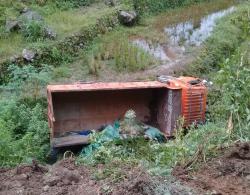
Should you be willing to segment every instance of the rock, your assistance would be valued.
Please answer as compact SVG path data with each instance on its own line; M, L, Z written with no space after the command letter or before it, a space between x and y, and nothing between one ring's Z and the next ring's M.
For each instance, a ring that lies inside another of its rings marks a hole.
M58 185L56 184L60 181L60 177L56 176L45 176L44 179L44 183L43 181L44 184L49 186L53 186Z
M137 13L134 11L120 11L119 14L119 19L121 23L127 26L131 26L134 25L137 19Z
M56 32L54 32L51 28L47 27L46 26L44 30L45 38L51 39L55 39L57 35Z
M113 6L111 7L115 6L116 3L115 0L105 0L105 4L109 6Z
M62 172L64 176L64 178L70 181L74 181L76 183L80 182L79 181L80 176L76 171L72 171L65 169L66 170L62 170Z
M38 13L34 11L28 9L20 15L20 18L25 20L28 21L36 21L40 22L43 21L43 17Z
M18 31L21 27L19 23L19 21L15 20L6 20L5 28L7 32L9 32Z
M26 13L27 12L31 10L27 7L24 7L20 12L20 14Z
M211 195L223 195L221 193L214 190L211 192Z
M36 56L36 52L32 51L33 50L24 49L22 52L22 57L26 60L30 62L32 62L33 61L35 56Z
M250 175L247 175L246 178L249 182L250 180Z
M10 59L9 59L11 63L16 63L20 57L21 56L15 55L13 56L11 56Z
M47 185L43 187L43 191L46 192L48 191L50 187Z

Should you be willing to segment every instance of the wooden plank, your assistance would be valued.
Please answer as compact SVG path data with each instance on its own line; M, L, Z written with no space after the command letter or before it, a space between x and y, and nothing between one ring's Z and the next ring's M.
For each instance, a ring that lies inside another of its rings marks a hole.
M83 145L89 144L90 142L89 136L77 135L71 135L73 136L68 136L57 138L53 138L52 143L53 147L57 148L62 147L68 146Z

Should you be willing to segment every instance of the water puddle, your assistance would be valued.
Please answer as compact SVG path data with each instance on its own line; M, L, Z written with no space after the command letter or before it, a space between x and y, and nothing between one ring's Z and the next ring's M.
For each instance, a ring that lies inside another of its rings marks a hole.
M143 39L136 39L132 41L133 43L134 44L140 48L154 56L155 58L160 60L163 61L170 61L169 57L168 57L164 48L165 47L159 44L151 44L145 40Z
M132 40L134 41L131 42L144 50L148 52L156 58L162 61L167 62L173 62L181 58L184 54L188 47L199 46L210 36L213 30L216 25L216 21L226 15L234 11L236 9L232 6L231 8L213 13L202 18L198 24L196 24L192 21L187 21L164 29L164 32L166 32L169 38L168 43L162 44L153 44L141 38Z
M172 27L169 27L165 28L165 32L168 34L172 44L176 45L185 44L191 45L194 46L200 46L211 34L213 30L216 25L216 21L226 15L233 12L236 8L232 7L231 8L213 13L201 19L199 24L195 25L193 21L189 21L181 23L178 24Z

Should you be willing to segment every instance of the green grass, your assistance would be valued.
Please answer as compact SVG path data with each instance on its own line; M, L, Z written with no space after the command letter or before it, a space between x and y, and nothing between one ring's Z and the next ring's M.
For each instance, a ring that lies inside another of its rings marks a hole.
M245 41L249 41L249 34L241 33L244 31L248 32L249 28L249 23L241 22L242 17L246 16L238 12L234 15L238 17L233 24L231 16L222 21L210 42L210 50L206 51L205 56L211 56L214 61L214 55L220 51L219 63L213 64L217 69L221 69L216 86L223 91L216 98L216 102L212 105L224 105L216 110L214 108L210 111L215 111L216 115L209 118L215 117L216 120L189 132L186 137L179 137L175 140L162 145L154 142L147 142L143 139L124 142L114 142L105 144L101 149L94 154L92 159L80 159L85 162L89 161L92 163L109 163L115 160L121 163L128 163L132 162L147 167L150 172L158 174L166 174L170 173L172 167L179 162L185 165L190 160L196 155L197 151L202 151L197 158L202 161L206 160L215 155L221 145L226 145L237 139L249 139L248 129L249 115L247 108L249 104L249 98L246 93L249 91L248 60L244 66L240 66L241 57L235 51L239 48L240 53L246 50L247 42L240 48L240 44ZM92 73L97 75L102 71L114 69L118 71L110 74L121 75L128 71L140 70L147 67L148 58L146 56L145 64L134 61L137 56L143 52L139 50L131 52L133 54L127 54L130 49L129 40L135 37L141 37L158 42L165 39L161 34L161 28L154 28L155 25L161 27L155 22L159 19L157 16L146 20L141 25L134 28L129 28L121 27L114 31L95 39L93 43L85 50L80 55L73 64L64 65L50 70L39 71L34 67L28 66L18 69L14 65L10 79L12 90L7 97L3 97L1 92L0 111L0 142L1 146L0 155L0 166L13 166L21 162L26 162L35 157L40 160L44 160L48 149L48 129L46 115L46 102L44 98L41 104L39 97L44 95L45 89L41 95L39 90L44 88L51 78L66 82L65 77L76 77L82 80L91 73L91 61L95 60L104 64L104 70L101 65L94 66ZM61 10L52 17L49 21L54 17L59 17L61 12L65 20L57 27L63 31L58 35L62 37L70 33L67 29L82 28L81 23L86 20L87 14L80 19L73 15L74 10L69 9L66 12ZM12 51L18 51L20 45L25 44L19 36L13 34L9 41L3 40L4 46L1 52L7 52L6 55ZM233 119L236 128L233 132L228 131L227 124L228 114L232 113ZM21 98L29 97L32 100L20 100L20 95L14 96L20 89L25 93ZM71 17L76 20L77 25L68 23L67 16ZM91 24L96 19L91 13L87 12L91 17L91 21L86 21L87 24ZM177 22L188 18L182 17L175 21L173 17L168 24ZM61 58L62 57L56 48L54 51L55 58ZM230 42L230 37L234 37L236 33L239 39ZM182 15L183 9L178 9L176 15ZM239 67L244 69L237 77L237 71L239 71ZM209 4L203 3L204 11ZM218 111L221 107L224 111L222 114ZM231 29L240 28L240 30L227 31ZM100 13L105 12L110 10L100 10ZM224 50L232 47L232 51ZM233 85L236 80L238 87ZM242 116L241 121L236 116ZM206 69L205 74L210 74ZM193 7L189 13L195 10ZM50 18L47 13L46 19ZM41 43L36 44L46 44L45 42ZM109 75L103 75L109 78ZM216 1L220 3L223 1Z
M132 55L133 52L128 52L129 41L138 38L142 38L153 43L168 43L168 38L162 29L168 25L175 24L189 19L198 20L204 16L220 9L225 9L235 4L234 0L219 0L217 1L205 2L188 6L184 8L178 8L174 10L169 10L165 13L161 14L158 16L152 16L143 18L140 24L132 28L128 28L120 26L115 30L95 39L91 46L73 63L68 66L72 69L71 75L71 79L97 79L96 76L100 79L106 80L107 77L115 79L120 76L115 77L111 74L119 75L121 71L123 72L136 71L146 69L153 64L157 66L158 62L153 57L146 53L145 54L145 59L140 62L135 59L136 54ZM123 44L125 46L124 51L119 47ZM88 75L88 73L94 74L94 78ZM131 62L127 64L124 62Z
M66 10L62 10L50 4L43 7L37 6L36 4L32 6L34 10L38 10L39 13L43 16L45 20L45 24L51 27L58 35L57 40L59 40L78 32L82 29L96 23L99 17L100 18L110 13L115 9L113 8L105 6L103 3L94 4L89 7L77 8L73 9L73 8ZM29 41L19 33L11 33L5 38L0 38L0 44L1 46L0 51L1 61L7 59L15 54L19 54L24 48L31 47L35 47L42 44L47 44L54 41L47 40L43 40L39 41L35 40L33 41ZM8 17L15 18L15 13L17 16L17 9L9 7L8 9L8 13L6 13Z
M250 29L249 24L249 4L245 3L237 9L235 13L231 14L220 21L212 36L206 43L209 48L199 62L206 62L206 57L214 56L214 54L219 54L218 61L207 65L215 69L205 69L203 73L211 79L214 83L214 87L209 92L209 107L210 115L206 118L211 121L197 128L190 128L188 134L184 136L182 133L177 133L176 139L163 144L146 141L142 138L110 142L105 144L89 156L81 155L78 160L79 163L87 163L93 165L100 164L111 164L114 162L121 164L130 164L132 163L146 167L148 171L154 174L170 174L173 167L178 164L190 170L196 168L198 162L206 163L211 158L216 156L222 147L226 147L238 140L245 141L250 141L249 129L250 121L249 93L250 54L249 45ZM193 74L199 73L199 67L194 67ZM237 37L236 42L234 37Z
M25 45L25 42L23 36L19 34L12 34L12 35L5 39L0 39L0 45L1 45L0 49L0 53L1 59L5 58L5 57L13 55L18 54L22 51L22 47L26 46Z
M96 4L94 5L86 8L72 9L65 11L58 10L58 11L50 15L46 16L46 23L54 29L58 34L60 38L62 38L73 33L75 33L79 31L83 28L92 24L96 23L98 18L100 18L114 10L113 9L113 8L108 7L103 4Z

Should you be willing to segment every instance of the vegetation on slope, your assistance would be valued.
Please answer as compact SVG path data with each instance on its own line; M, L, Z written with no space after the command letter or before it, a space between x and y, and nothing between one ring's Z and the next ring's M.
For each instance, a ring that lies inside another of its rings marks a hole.
M206 41L204 51L196 63L192 66L192 74L199 76L204 76L213 81L214 85L209 93L209 110L208 123L197 128L191 128L188 133L184 136L182 129L177 130L176 139L165 144L161 144L154 142L147 142L142 139L112 142L105 144L91 156L81 156L79 162L89 163L93 165L100 163L108 164L117 163L133 163L143 165L151 172L157 174L169 174L171 170L177 163L181 164L184 168L192 168L199 162L205 162L210 158L217 154L221 147L226 147L236 140L249 141L250 137L249 129L250 127L250 101L249 97L250 77L250 59L249 42L250 32L249 3L242 6L234 13L221 20L214 32L213 36ZM209 58L214 63L207 63Z
M148 168L152 173L163 174L169 173L171 168L179 162L188 166L193 165L192 161L194 157L198 159L208 159L217 152L218 148L222 145L226 145L237 139L242 139L249 140L249 98L247 94L249 90L249 18L248 9L250 4L246 4L243 8L238 9L235 13L225 18L217 27L213 36L206 42L206 46L203 53L197 63L193 64L196 71L191 72L198 75L205 74L215 82L214 90L210 92L210 122L204 126L199 127L198 129L192 128L184 138L182 129L179 130L176 140L161 145L154 142L147 142L141 139L122 142L107 143L89 159L81 158L79 161L87 162L91 164L120 162L141 164ZM68 76L68 67L64 66L56 68L45 64L61 63L64 56L68 53L73 54L75 50L66 45L63 52L54 46L50 51L48 56L44 55L39 63L21 67L15 65L9 64L8 69L9 75L5 84L1 86L0 117L0 166L13 166L22 162L28 162L32 158L36 158L42 161L46 159L49 147L48 135L49 131L47 126L45 97L42 99L45 85L56 77ZM110 54L105 53L108 47L115 47L109 51L115 50L120 45L111 43L112 33L107 40L103 47L97 47L97 53L93 49L102 38L95 40L96 45L88 45L88 56L94 56L90 60L89 68L90 72L97 74L99 65L95 66L96 60L103 57L109 58ZM122 60L127 62L130 58L132 62L121 67L117 66L118 70L126 69L137 70L133 65L138 63L135 61L134 55L122 58L122 53L126 52L130 46L120 49L116 55L112 56L113 60L113 66L120 65ZM150 8L149 12L153 12L160 11L166 8L167 4L160 8ZM147 57L142 57L138 60L145 61L145 66L151 59ZM119 47L125 46L130 39L125 39ZM57 7L63 15L65 7ZM143 51L137 50L140 55L144 56ZM94 33L93 39L99 33ZM50 4L44 4L45 8ZM47 58L52 55L54 58ZM92 32L92 29L86 32Z

